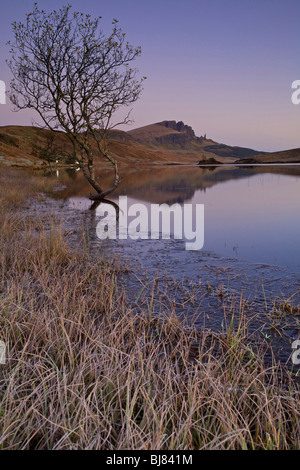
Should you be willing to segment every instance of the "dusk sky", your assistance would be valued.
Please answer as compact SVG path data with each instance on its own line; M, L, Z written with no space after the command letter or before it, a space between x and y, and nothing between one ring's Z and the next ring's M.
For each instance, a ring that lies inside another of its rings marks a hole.
M111 0L107 1L95 0L69 0L74 9L103 18L103 28L109 32L113 18L119 19L119 25L127 35L128 42L142 47L142 56L134 62L141 75L147 76L141 98L133 106L132 116L136 122L126 130L164 120L181 120L192 127L198 136L205 134L217 142L254 148L260 150L273 151L300 147L300 105L291 104L292 82L300 79L300 0L290 0ZM12 0L8 2L1 2L0 31L0 78L9 88L10 72L4 60L8 57L7 41L12 38L11 24L14 20L23 21L26 13L31 12L34 2L26 0ZM14 113L8 99L6 105L0 104L0 125L30 125L35 115L25 111ZM55 0L49 1L41 0L37 5L47 10L57 8L69 2Z

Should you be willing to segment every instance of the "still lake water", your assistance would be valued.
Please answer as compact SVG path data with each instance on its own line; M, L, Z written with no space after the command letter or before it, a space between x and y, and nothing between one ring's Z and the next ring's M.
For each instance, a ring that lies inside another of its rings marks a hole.
M273 355L283 364L290 364L293 341L300 337L300 164L254 167L240 167L225 166L204 168L178 166L121 168L122 181L117 191L111 194L110 200L118 203L120 196L127 196L129 206L133 203L142 203L148 208L153 204L204 204L204 248L198 251L187 251L183 240L167 239L147 240L99 240L95 231L100 220L99 209L89 210L91 203L87 196L92 190L79 171L58 172L59 184L57 190L46 203L42 203L34 209L42 214L58 216L67 232L69 245L76 247L81 241L84 228L93 259L115 259L121 268L117 277L117 291L125 293L124 304L137 313L151 311L151 315L166 315L171 311L184 321L191 322L200 330L204 328L218 332L224 331L224 325L234 318L237 328L240 314L246 315L250 333L268 339L267 344L272 346L264 358L271 364ZM103 170L99 175L99 182L103 188L111 186L113 176L111 170ZM287 305L293 309L293 314L285 310Z
M120 195L127 195L129 207L133 203L142 203L150 210L150 203L185 204L204 204L204 246L202 251L209 252L217 256L283 267L295 273L300 273L300 165L280 165L250 168L226 167L207 168L191 167L177 167L124 169L122 173L123 181L117 192L112 194L110 200L117 202ZM89 207L90 202L82 196L90 191L79 173L72 178L60 177L67 187L59 193L59 197L65 199L71 208L83 210ZM100 181L104 180L104 185L109 184L110 174L103 173ZM145 244L151 241L141 240ZM184 242L180 242L184 251ZM186 256L191 256L187 251Z
M201 201L205 206L205 249L227 256L235 256L243 259L276 265L287 266L293 270L300 271L300 181L299 177L269 174L257 174L238 180L221 183L211 188L204 194L196 190L191 202L195 203Z

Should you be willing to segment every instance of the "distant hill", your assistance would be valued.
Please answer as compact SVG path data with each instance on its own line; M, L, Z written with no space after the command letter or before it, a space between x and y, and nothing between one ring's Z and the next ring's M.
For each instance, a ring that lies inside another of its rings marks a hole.
M239 158L248 158L264 153L251 149L234 146L234 147L218 143L206 137L206 135L199 137L196 136L192 128L181 121L164 121L139 128L126 132L137 141L143 144L150 145L153 147L162 147L167 150L191 152L195 153L199 152L201 156L208 158L217 156L221 157Z
M283 151L266 153L257 155L253 158L248 158L242 161L245 163L253 164L258 163L300 163L300 147L295 149L287 150Z
M31 126L4 126L0 128L0 165L10 166L33 167L40 167L48 164L42 157L40 149L45 148L50 137L54 139L54 146L62 150L62 153L68 153L72 154L72 147L65 133L61 132L55 132ZM141 143L128 133L120 130L112 130L110 133L110 152L119 164L127 165L149 163L153 164L166 163L183 163L187 164L196 163L200 160L199 154L191 154L184 152L181 154L175 151L169 151L163 147L151 148ZM99 153L95 144L94 149L95 155L100 157L96 161L99 165L107 162Z
M72 147L65 133L61 132L55 132L45 129L29 126L4 126L0 128L0 165L30 167L38 167L47 165L47 162L41 158L41 153L39 149L45 148L50 137L54 136L54 145L57 149L61 149L63 154L67 152L72 154ZM110 151L119 163L130 164L135 163L170 162L172 157L168 153L153 151L135 141L130 135L123 131L114 130L110 132ZM100 155L95 144L94 151L96 156L100 156L98 160L99 164L105 162L104 157Z
M235 162L250 163L300 162L300 149L294 149L283 152L265 153L250 149L218 143L204 136L197 137L192 128L181 121L163 121L157 123L131 130L127 132L119 130L111 130L109 135L110 139L110 152L120 165L161 164L175 163L180 164L196 164L200 162L231 163ZM41 149L46 146L51 138L59 151L72 153L72 147L64 132L55 132L31 126L2 126L0 130L0 165L38 167L44 166L48 163L43 159ZM105 161L94 144L95 155L100 157L95 161L101 164Z

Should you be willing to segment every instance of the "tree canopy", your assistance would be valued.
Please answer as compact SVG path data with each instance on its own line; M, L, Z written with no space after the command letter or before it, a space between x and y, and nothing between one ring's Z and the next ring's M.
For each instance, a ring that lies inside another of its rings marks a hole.
M45 127L54 131L64 131L72 143L73 155L89 182L97 192L97 197L101 198L113 191L120 181L117 163L109 152L107 142L109 131L112 127L129 122L130 112L118 123L112 123L112 118L120 107L127 106L136 101L141 93L143 78L138 79L136 70L130 65L141 53L141 48L130 45L126 40L126 36L119 27L116 19L112 24L112 32L107 36L100 27L101 17L92 18L89 14L73 12L70 5L64 6L60 9L47 13L35 4L32 12L26 15L26 22L13 22L14 41L9 42L11 57L8 63L13 76L10 86L10 98L16 110L33 109L38 113ZM96 180L94 170L96 153L102 154L114 167L115 175L114 186L104 191Z

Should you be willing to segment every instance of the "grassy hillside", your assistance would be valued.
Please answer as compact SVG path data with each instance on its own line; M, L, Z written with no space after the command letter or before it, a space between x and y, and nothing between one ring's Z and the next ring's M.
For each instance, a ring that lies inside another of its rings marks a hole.
M257 155L253 158L247 159L242 162L245 163L300 163L300 148L296 148L296 149L262 154Z
M163 148L169 151L178 152L181 154L187 154L201 156L203 160L211 158L221 157L237 159L255 156L262 153L255 150L235 146L233 147L218 143L205 136L197 137L191 127L186 125L182 122L170 121L162 121L162 122L138 128L128 132L129 135L139 142L152 148Z
M197 137L191 127L181 122L169 121L163 121L126 132L118 130L110 131L110 152L120 165L176 163L181 164L196 164L200 161L208 161L213 158L218 163L232 163L240 161L244 163L251 163L300 162L300 149L296 149L272 153L263 153L251 149L221 144L209 139L205 136ZM0 130L0 165L11 166L33 167L37 168L48 165L43 152L51 140L57 152L59 165L67 163L67 157L61 160L60 156L67 153L72 154L72 146L63 132L53 132L48 130L30 126L2 126ZM106 161L94 145L97 165L105 165Z
M72 147L66 136L63 132L52 132L48 130L29 126L5 126L0 128L0 164L10 166L33 166L37 167L48 164L41 157L41 149L47 147L47 142L51 135L54 135L54 145L59 151L72 153ZM110 132L110 151L119 164L148 163L169 163L173 162L177 163L194 164L200 160L212 155L197 146L193 149L189 148L185 149L178 147L161 145L149 146L149 142L142 142L134 137L134 131L127 132L116 130ZM99 157L97 163L105 162L94 145L95 155ZM214 155L221 164L225 160ZM156 126L162 129L162 136L165 130L160 126ZM179 135L181 133L173 131Z

